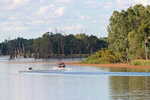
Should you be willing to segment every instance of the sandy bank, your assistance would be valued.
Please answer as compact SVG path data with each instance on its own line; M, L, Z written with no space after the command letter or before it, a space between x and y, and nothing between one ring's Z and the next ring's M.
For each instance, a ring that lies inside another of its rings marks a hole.
M104 67L114 67L127 68L150 68L150 66L136 66L125 64L72 64L70 65L83 66L91 66Z

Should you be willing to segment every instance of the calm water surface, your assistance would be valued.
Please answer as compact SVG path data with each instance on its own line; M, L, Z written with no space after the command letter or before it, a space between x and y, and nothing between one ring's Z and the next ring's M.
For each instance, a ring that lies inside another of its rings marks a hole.
M25 70L27 70L30 66L34 68L32 69L39 70L48 70L56 68L57 64L55 63L15 63L13 62L32 61L36 61L33 59L16 59L12 61L8 61L8 57L1 57L0 60L0 100L149 100L150 98L150 76L129 76L97 75L92 76L88 75L70 75L40 74L24 74L18 73L18 71ZM65 65L71 70L69 71L98 72L149 72L150 70L150 69L146 69L134 68L131 69L127 68L105 68L97 67L77 66ZM81 60L79 59L65 59L68 60ZM48 61L54 61L58 59L56 59L52 59Z

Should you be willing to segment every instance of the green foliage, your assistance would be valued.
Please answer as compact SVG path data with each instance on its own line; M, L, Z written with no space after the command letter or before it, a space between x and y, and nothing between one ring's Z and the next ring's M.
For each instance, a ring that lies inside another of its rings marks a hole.
M99 40L97 37L92 35L90 36L83 34L71 35L73 34L67 35L65 36L59 33L55 34L54 34L47 32L40 38L35 39L34 41L34 45L36 54L38 54L45 58L49 55L52 57L55 54L57 54L58 57L70 54L72 58L73 56L73 54L80 54L82 57L82 54L91 54L102 48L102 47L107 48L107 42L103 41L104 40Z
M131 60L131 65L146 66L150 66L150 60L133 60L132 62Z
M144 48L142 47L143 45L141 41L142 41L142 39L139 33L138 35L135 31L134 29L133 31L129 32L128 36L129 48L127 48L127 57L131 60L138 59L136 58L140 59L144 58L144 54L145 56L144 52Z
M4 52L7 52L6 55L12 55L10 54L14 55L18 55L19 56L20 55L21 56L27 53L33 52L33 46L32 48L33 43L33 39L29 39L29 40L22 38L18 37L17 39L11 40L7 40L1 44L5 45L4 44L6 45L4 50L3 48L2 50L2 54L5 55Z
M60 32L61 33L57 32L58 33L54 34L51 32L46 32L46 33L42 35L43 36L35 39L31 39L27 40L28 39L19 38L12 40L6 41L2 43L0 43L0 54L5 55L9 55L11 51L12 56L17 55L25 56L27 53L36 57L34 58L46 58L55 57L60 58L65 56L69 57L68 54L71 57L76 57L75 53L76 54L80 57L84 56L85 58L84 54L92 54L101 49L102 48L107 48L108 44L106 41L98 39L97 37L92 35L90 36L83 34L71 35L73 34L68 35L64 35Z
M80 62L83 64L85 63L88 64L103 64L114 63L119 61L119 54L117 53L115 53L109 50L103 49L90 56L86 59Z
M138 5L133 6L135 7L130 7L125 11L123 10L119 12L118 11L114 11L110 19L110 23L108 26L108 35L109 49L115 52L118 52L119 54L119 58L121 61L125 61L137 59L148 59L148 58L150 55L150 43L149 39L150 35L150 7L148 6L146 7L140 4Z

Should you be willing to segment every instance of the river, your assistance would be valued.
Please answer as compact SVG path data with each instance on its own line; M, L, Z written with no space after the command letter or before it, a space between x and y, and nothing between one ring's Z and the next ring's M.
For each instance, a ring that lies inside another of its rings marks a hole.
M148 72L150 72L150 69L146 68L107 68L99 67L91 66L93 67L84 66L66 65L66 67L70 70L67 72L81 72L77 75L79 73L73 74L65 74L63 73L59 74L59 72L58 72L54 74L50 73L46 74L42 73L32 74L33 73L27 74L20 73L17 71L21 71L28 70L29 67L31 67L35 70L50 70L53 69L54 71L58 64L56 63L35 63L33 62L44 61L42 60L37 60L30 58L25 58L27 59L22 58L9 61L7 57L0 57L0 100L149 100L150 98L150 83L150 76ZM104 74L93 74L95 75L80 74L80 73L84 72L83 73L87 72L90 73L90 72L95 73L106 73ZM113 75L114 74L109 74L109 72L117 73L118 72L122 72L125 74L121 75L117 74ZM64 59L66 60L70 60L77 61L82 59ZM57 61L57 59L49 59L45 61ZM131 75L127 73L132 73L137 72L136 75ZM34 63L23 63L25 62L29 62L29 61ZM22 63L17 63L19 62L24 62ZM143 73L144 71L144 74L140 74Z

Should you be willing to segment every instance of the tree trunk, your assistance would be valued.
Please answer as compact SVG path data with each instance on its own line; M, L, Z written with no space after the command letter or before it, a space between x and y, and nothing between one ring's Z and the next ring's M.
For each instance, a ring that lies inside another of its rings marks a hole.
M70 50L71 56L72 59L73 57L73 52L74 51Z
M146 35L145 37L145 44L144 42L145 52L146 60L148 60L148 54L147 41L148 41Z
M91 48L91 53L90 53L92 56L93 52L93 48Z
M62 58L64 58L64 47L62 47Z
M0 57L2 54L2 50L0 48Z

